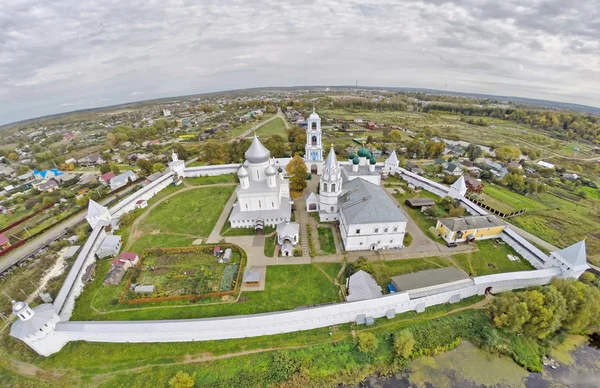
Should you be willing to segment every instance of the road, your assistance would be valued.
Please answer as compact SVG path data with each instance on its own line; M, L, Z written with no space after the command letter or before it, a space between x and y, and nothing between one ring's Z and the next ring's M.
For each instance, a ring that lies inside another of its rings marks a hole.
M240 139L248 137L253 131L257 130L262 126L275 119L279 117L283 120L287 130L289 124L287 123L287 119L283 114L280 108L278 108L277 114L270 118L259 123L254 126L233 139L229 140L229 142L232 142L236 140L236 139Z
M20 261L28 257L40 249L46 246L51 242L61 237L65 234L67 229L72 227L84 220L88 210L86 208L70 218L31 240L22 246L12 251L6 255L0 258L0 273L2 273ZM138 185L134 185L118 194L122 196L133 190ZM116 197L112 195L100 201L103 205L111 201Z

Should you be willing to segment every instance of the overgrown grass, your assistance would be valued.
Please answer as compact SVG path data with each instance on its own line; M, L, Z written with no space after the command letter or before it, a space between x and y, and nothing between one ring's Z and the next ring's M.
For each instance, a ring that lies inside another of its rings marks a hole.
M379 285L384 289L391 282L391 278L394 276L417 272L430 269L452 266L450 262L441 257L428 257L430 258L391 260L368 261L366 264L369 270L367 272L371 273Z
M235 178L234 174L223 174L225 175L208 176L194 177L186 178L184 181L190 185L197 186L218 184L225 183L235 183Z
M258 135L265 138L269 137L273 135L278 135L286 139L286 131L284 121L278 117L265 124L259 127L256 131Z
M332 229L329 227L318 227L318 237L321 251L326 254L336 254L336 248Z

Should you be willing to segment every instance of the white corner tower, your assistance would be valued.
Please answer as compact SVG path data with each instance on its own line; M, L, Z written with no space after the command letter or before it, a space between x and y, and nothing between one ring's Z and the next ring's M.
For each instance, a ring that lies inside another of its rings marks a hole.
M307 142L305 146L305 153L304 158L309 172L320 174L322 170L323 162L322 132L321 129L321 120L319 116L313 108L313 111L310 115L307 121Z
M339 197L342 191L342 177L341 170L338 164L335 153L333 143L331 148L326 161L325 161L319 183L320 184L319 205L320 210L319 215L321 221L335 221L339 219L338 202Z
M583 240L559 251L551 252L550 256L550 260L554 262L554 264L562 270L562 278L578 278L590 267L587 265L586 252L586 247L585 240Z
M399 166L399 161L396 154L396 153L395 149L391 154L386 160L384 164L383 172L386 174L394 174L397 170Z
M110 223L111 218L112 218L108 208L103 206L91 199L90 198L88 206L88 211L86 217L86 219L93 230L97 225L101 221L106 224Z
M447 195L454 199L458 199L462 198L466 194L467 190L466 184L463 176L461 175L459 179L455 182L451 186Z
M52 304L40 304L33 309L25 302L12 300L12 312L19 318L12 326L10 332L11 336L23 341L41 355L47 356L60 350L67 340L55 334L54 330L60 319Z
M177 153L176 154L173 150L171 157L172 155L172 161L168 163L168 164L170 171L178 177L184 177L185 175L184 171L185 167L185 163L183 160L179 160Z

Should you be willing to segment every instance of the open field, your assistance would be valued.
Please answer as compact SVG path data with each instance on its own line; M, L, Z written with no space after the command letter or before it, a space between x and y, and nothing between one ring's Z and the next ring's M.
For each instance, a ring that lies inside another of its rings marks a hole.
M286 128L284 122L281 118L278 117L263 125L256 130L257 135L265 139L273 135L278 135L285 139L287 138Z
M526 210L530 211L533 210L546 209L547 207L542 203L530 197L521 195L511 191L508 189L498 185L490 184L486 184L483 195L478 195L484 198L484 203L497 209L504 212L503 208L511 211Z
M226 187L212 187L200 188L183 192L167 200L157 207L153 209L148 215L140 224L138 229L145 232L156 233L168 233L181 234L191 236L208 236L212 230L222 211L225 204L233 192L235 186L228 186Z
M480 251L468 253L458 254L452 256L460 265L464 271L472 276L481 276L505 272L512 272L530 270L535 269L527 260L520 258L512 248L505 244L497 244L492 240L475 241L476 245ZM519 257L520 261L512 261L506 256L510 254Z
M339 289L319 268L331 268L331 272L337 273L342 266L337 263L322 263L318 267L312 264L288 266L268 266L266 276L266 286L264 291L243 291L238 301L233 301L230 297L228 301L214 300L203 300L193 304L189 300L152 303L142 305L114 305L109 302L120 292L121 287L106 287L102 285L103 278L109 268L109 260L100 261L95 280L85 288L83 294L78 298L72 320L138 320L179 319L250 314L294 309L298 307L340 301ZM100 290L103 286L107 291Z

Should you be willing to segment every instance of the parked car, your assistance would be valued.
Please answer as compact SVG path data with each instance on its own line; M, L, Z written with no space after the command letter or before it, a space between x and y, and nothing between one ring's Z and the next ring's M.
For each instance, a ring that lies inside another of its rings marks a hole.
M447 242L447 247L452 248L457 247L457 244L453 242L449 242L448 244Z

